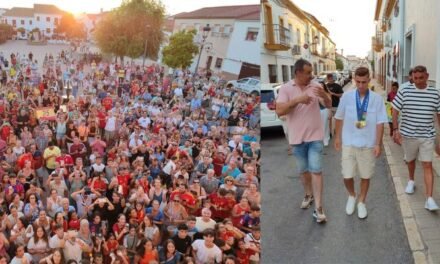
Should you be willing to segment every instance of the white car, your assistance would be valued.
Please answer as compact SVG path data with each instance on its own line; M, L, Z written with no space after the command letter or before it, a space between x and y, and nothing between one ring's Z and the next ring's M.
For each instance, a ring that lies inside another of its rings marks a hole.
M237 80L233 80L228 82L226 86L231 85L235 88L246 93L259 95L260 93L260 81L259 77L247 77Z
M278 96L279 89L281 88L281 84L262 84L261 87L261 99L260 108L261 106L260 117L261 120L260 125L262 127L273 127L282 126L282 120L279 119L275 111L276 104L276 100Z

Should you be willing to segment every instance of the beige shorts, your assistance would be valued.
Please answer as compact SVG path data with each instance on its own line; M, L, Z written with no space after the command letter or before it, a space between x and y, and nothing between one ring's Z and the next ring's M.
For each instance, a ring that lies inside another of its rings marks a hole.
M422 162L432 162L433 157L433 153L435 146L435 139L423 138L410 138L402 137L402 145L404 152L404 159L407 163L413 161L417 159Z
M342 174L345 179L349 179L354 178L354 176L358 171L360 178L365 179L369 179L373 176L375 168L376 159L374 153L374 148L362 148L343 146L342 151Z

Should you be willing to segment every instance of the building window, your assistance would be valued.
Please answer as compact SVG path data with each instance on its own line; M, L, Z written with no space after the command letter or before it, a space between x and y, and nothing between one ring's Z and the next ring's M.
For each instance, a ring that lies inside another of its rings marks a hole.
M37 21L40 21L40 17L38 15L36 18Z
M282 65L282 70L283 82L285 82L289 81L288 70L288 69L287 65Z
M297 29L297 45L301 46L301 33L299 29Z
M290 67L291 74L290 75L291 79L294 79L295 76L294 67L292 64Z
M230 34L232 31L232 26L230 25L225 25L224 28L224 33Z
M31 20L29 20L29 25L32 25L33 23L33 21Z
M46 17L46 21L49 22L51 21L50 17Z
M21 20L21 25L25 25L25 21L23 20Z
M46 33L49 33L50 35L51 29L50 28L46 28Z
M212 27L212 31L211 36L216 37L216 36L220 36L221 35L220 30L220 24L215 24L213 28Z
M268 65L269 75L269 82L272 83L276 83L277 81L277 66L275 65L270 64Z
M222 66L223 59L221 58L217 58L215 63L215 67L217 68L221 68Z
M54 25L58 25L58 18L54 18Z
M246 36L245 40L250 41L256 41L258 34L258 28L248 28L246 35Z
M12 21L13 26L15 27L16 25L16 20L14 18Z

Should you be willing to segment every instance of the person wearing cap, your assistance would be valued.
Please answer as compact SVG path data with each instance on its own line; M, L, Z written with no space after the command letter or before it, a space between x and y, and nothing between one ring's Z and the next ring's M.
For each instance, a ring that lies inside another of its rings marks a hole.
M199 239L195 240L192 244L192 254L197 264L212 263L222 263L222 252L220 248L214 244L215 234L214 229L208 228L203 233L203 239Z

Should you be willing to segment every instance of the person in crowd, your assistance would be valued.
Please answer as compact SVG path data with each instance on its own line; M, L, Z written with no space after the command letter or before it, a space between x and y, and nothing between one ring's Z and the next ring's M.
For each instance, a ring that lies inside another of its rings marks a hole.
M211 228L228 215L240 223L242 211L249 212L245 205L229 215L223 208L235 208L236 191L251 188L246 181L235 181L250 164L256 168L251 175L259 181L258 165L260 152L257 140L259 131L257 117L259 98L247 95L232 88L226 88L215 73L209 73L210 78L186 71L177 70L169 75L158 65L121 64L106 60L98 55L87 54L79 59L65 51L58 54L48 55L43 65L26 65L17 57L11 71L2 73L2 89L5 95L0 101L0 156L2 160L0 168L3 196L0 202L5 224L0 227L5 239L0 238L0 254L2 240L7 249L7 261L51 263L87 262L98 263L120 263L160 261L172 263L182 260L185 254L191 264L197 262L189 256L194 239L202 236L198 228L204 229L202 218L207 219ZM21 79L19 67L30 69L35 78ZM256 202L257 191L249 190L246 198ZM40 112L49 108L52 116L40 119ZM219 190L225 190L226 194L218 196ZM42 253L44 244L50 251ZM211 216L206 216L207 210L212 211ZM236 245L229 246L238 249Z

